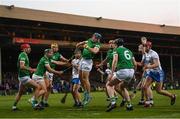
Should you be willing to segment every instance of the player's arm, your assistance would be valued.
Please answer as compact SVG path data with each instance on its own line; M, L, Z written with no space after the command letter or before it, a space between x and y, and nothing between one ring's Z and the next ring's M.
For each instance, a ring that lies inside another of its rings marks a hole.
M114 73L117 66L118 58L118 54L116 52L113 56L112 69L112 75Z
M158 59L156 58L154 59L153 60L153 64L149 64L144 67L144 69L152 69L157 68L160 64Z
M51 68L49 64L45 64L45 66L48 72L53 73L59 75L60 75L64 72L62 71L57 71Z
M104 72L99 68L96 70L103 75L106 73Z
M57 65L66 65L68 63L66 62L58 61L52 60L51 62Z
M76 46L77 48L81 46L81 45L85 45L87 42L88 41L83 41L76 44Z
M100 64L96 65L96 67L100 67L104 65L107 61L107 56Z
M70 61L61 55L60 60L65 61L63 62L68 62Z
M100 47L99 46L93 47L95 48L91 48L86 44L85 43L84 48L86 48L91 52L94 54L97 54L99 51Z
M35 72L37 70L30 67L26 67L25 65L25 61L20 61L20 69L22 70L26 70L31 72Z
M138 66L142 67L144 64L142 61L140 62L136 62L137 66Z

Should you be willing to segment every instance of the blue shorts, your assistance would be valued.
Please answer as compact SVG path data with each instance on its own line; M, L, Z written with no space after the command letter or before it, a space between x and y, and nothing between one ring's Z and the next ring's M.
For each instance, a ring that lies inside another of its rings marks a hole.
M71 82L73 85L76 84L80 84L80 79L78 78L73 78L71 81Z
M147 75L147 77L149 77L153 79L154 81L159 82L163 82L164 78L164 71L162 70L157 70L159 71L154 70L153 71L149 71Z

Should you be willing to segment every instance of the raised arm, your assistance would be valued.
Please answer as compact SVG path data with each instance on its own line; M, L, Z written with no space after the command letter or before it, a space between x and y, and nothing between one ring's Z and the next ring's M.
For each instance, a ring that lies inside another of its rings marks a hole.
M61 71L57 71L51 68L49 64L45 64L45 66L48 71L48 72L53 73L59 75L60 75L64 72Z
M97 47L91 48L86 44L85 43L84 48L86 48L91 52L95 54L97 54L99 51L100 47Z
M88 42L87 41L83 41L81 42L80 42L76 44L76 48L81 47L79 46L84 45Z

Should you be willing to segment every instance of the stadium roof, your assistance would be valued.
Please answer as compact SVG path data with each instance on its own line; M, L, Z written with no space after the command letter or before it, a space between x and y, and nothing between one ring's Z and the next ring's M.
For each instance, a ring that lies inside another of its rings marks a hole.
M13 6L6 6L0 5L0 17L5 18L12 18L25 20L29 20L46 22L63 24L74 25L92 27L105 28L112 29L123 30L132 31L147 32L152 33L169 34L180 35L180 27L169 26L163 25L147 24L145 23L131 22L116 20L106 19L99 17L100 18L94 17L88 17L75 15L69 14L60 13L52 12L37 10L28 9L24 8L20 8Z

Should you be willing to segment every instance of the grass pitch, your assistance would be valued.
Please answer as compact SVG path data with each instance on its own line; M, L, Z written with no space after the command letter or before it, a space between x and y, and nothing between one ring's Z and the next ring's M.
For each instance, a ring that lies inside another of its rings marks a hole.
M140 92L138 92L135 98L134 100L133 98L134 110L132 111L126 111L125 107L121 107L121 109L119 106L114 110L111 112L105 112L108 102L106 101L106 97L104 92L96 92L92 93L93 98L90 104L86 106L87 107L81 109L72 107L73 106L73 102L72 97L69 93L65 104L61 104L60 101L63 95L61 94L54 94L50 95L50 97L49 101L50 107L46 108L45 109L45 110L40 111L36 111L32 109L30 104L26 101L32 96L30 95L24 95L18 105L18 108L22 110L14 112L11 109L15 96L0 96L0 117L3 118L180 118L180 100L177 96L176 104L173 106L170 105L170 99L166 97L158 95L158 94L154 92L154 100L155 104L153 107L149 108L145 108L142 106L138 106L137 104L139 100L140 96ZM180 90L173 90L170 92L176 93L176 95L180 95ZM117 101L118 106L120 104L121 98Z

